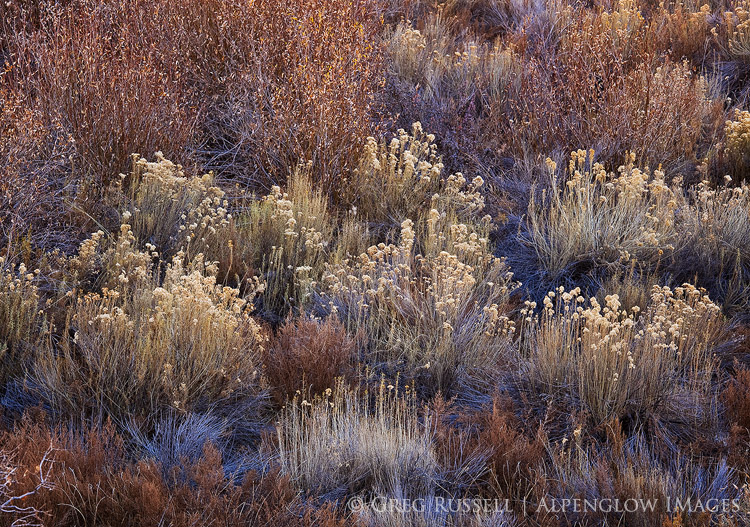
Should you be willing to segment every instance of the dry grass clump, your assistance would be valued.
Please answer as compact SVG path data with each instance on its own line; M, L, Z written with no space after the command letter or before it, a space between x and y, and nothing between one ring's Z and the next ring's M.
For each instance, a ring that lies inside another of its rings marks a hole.
M409 379L418 380L420 388L433 392L439 390L449 395L464 388L485 389L506 356L514 329L507 315L511 295L516 286L504 261L489 254L486 233L478 233L433 209L425 223L426 238L421 241L425 249L419 252L413 222L407 219L402 223L400 244L371 246L365 253L330 268L323 276L316 303L319 309L339 316L351 331L361 331L365 339L365 360L379 368L400 371Z
M550 452L549 478L555 484L547 498L549 504L553 497L586 499L593 503L603 500L619 500L621 505L627 500L639 500L634 510L632 501L629 512L615 510L614 504L609 512L605 507L578 513L571 511L566 514L567 521L584 524L649 526L662 524L671 526L675 525L708 526L715 521L734 526L743 525L741 477L723 461L703 465L678 454L665 458L655 449L650 448L648 441L642 436L627 439L618 429L619 424L614 422L609 429L607 444L599 448L585 444L579 429L569 440L548 448ZM713 514L696 503L721 503L721 499L733 504Z
M335 385L336 379L351 373L354 365L355 342L348 336L342 323L336 317L321 321L304 317L299 319L289 319L272 341L264 355L264 370L277 402L282 403L294 396L295 392L318 394Z
M555 164L549 159L547 163L552 177L550 189L543 191L540 200L533 192L528 207L528 230L521 234L521 240L534 248L541 267L554 279L596 266L617 268L634 259L644 265L655 265L668 253L672 252L679 239L675 227L675 210L678 206L679 194L665 184L663 171L655 169L654 173L634 167L634 155L630 156L626 165L619 167L617 175L607 172L602 165L593 161L594 153L580 150L572 154L568 169L568 177L564 185L558 184Z
M581 296L580 289L551 291L545 298L542 313L534 316L530 310L535 305L527 303L526 332L527 348L519 374L521 382L529 383L530 389L542 394L562 396L574 402L587 413L595 426L615 418L635 425L663 426L689 433L695 432L695 426L715 426L716 396L713 380L716 364L713 349L721 341L725 328L720 308L700 290L687 284L673 290L656 286L652 289L649 304L642 309L635 305L630 312L621 311L619 298L615 295L606 296L606 305L602 306L593 298L587 301Z
M296 399L283 411L278 428L279 460L283 474L289 475L293 484L307 495L332 500L354 495L372 496L417 497L435 490L439 469L432 447L431 429L420 424L413 392L401 396L398 386L387 385L382 381L371 401L368 392L346 387L343 382L337 382L335 387L309 401Z
M216 265L204 264L201 257L186 263L179 252L167 268L163 281L159 281L158 271L143 262L131 269L121 265L122 270L112 288L76 299L60 340L42 349L34 365L30 381L34 393L59 416L84 414L99 419L109 416L121 427L131 421L148 431L160 415L169 409L185 412L212 411L225 418L242 420L237 429L254 429L260 394L259 353L265 339L260 327L250 315L246 299L240 298L238 290L216 285ZM130 231L123 225L123 237Z

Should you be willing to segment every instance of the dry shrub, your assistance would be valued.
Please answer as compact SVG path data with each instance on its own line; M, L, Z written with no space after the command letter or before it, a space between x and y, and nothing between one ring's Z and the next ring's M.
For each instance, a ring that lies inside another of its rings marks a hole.
M322 321L304 317L296 319L289 319L273 340L264 354L265 373L277 402L282 403L294 396L295 392L318 394L335 386L336 379L351 373L354 361L355 343L346 333L344 326L338 319L332 318Z
M425 227L424 251L418 251L412 220L403 221L400 244L372 246L360 256L333 267L324 274L318 294L314 298L318 310L339 316L352 332L362 331L364 339L365 359L377 368L393 374L398 372L419 383L419 388L429 394L441 391L450 396L465 390L486 392L507 356L514 328L506 313L509 309L511 292L517 287L504 262L489 253L486 234L478 233L449 217L444 218L433 208Z
M673 273L688 277L697 276L700 282L712 291L717 298L721 298L728 310L742 310L747 304L747 293L750 286L750 187L745 183L735 187L726 184L715 188L704 181L689 190L690 206L681 207L677 216L679 229L686 241L673 268Z
M215 126L209 125L214 145L212 163L224 172L242 179L266 184L282 182L298 162L311 161L319 184L329 193L339 194L341 177L354 168L362 140L371 132L371 116L380 68L376 40L379 25L371 3L363 0L293 0L282 5L270 0L253 2L247 15L252 23L249 30L253 45L249 57L229 76L217 113Z
M65 232L66 212L63 202L68 194L65 189L67 178L63 169L72 151L72 142L62 128L59 122L45 123L41 113L29 108L28 98L11 90L5 85L1 85L0 93L0 166L3 176L0 182L0 244L12 250L18 248L23 238L34 247L66 246L72 232Z
M329 213L326 198L314 184L308 168L299 167L290 180L288 193L283 193L278 186L272 187L272 192L245 217L247 223L239 228L246 234L245 245L254 251L254 265L260 270L266 281L266 286L262 299L264 312L275 315L280 320L292 309L299 310L309 293L309 288L321 275L324 264L334 242L333 238L334 223Z
M721 400L724 405L727 419L730 429L730 460L732 464L746 470L750 469L748 462L750 458L750 370L746 368L739 368L721 395Z
M29 97L28 104L52 123L60 122L65 132L71 135L75 149L72 167L80 196L97 196L113 177L126 169L132 152L152 153L160 149L173 159L187 160L186 149L193 140L195 114L186 103L179 72L168 64L149 41L147 31L155 26L145 2L138 0L105 3L83 0L44 9L38 29L29 33L19 33L8 45L16 69L15 88Z
M652 289L649 305L643 311L637 306L625 313L616 294L607 296L603 307L593 298L586 302L577 288L567 293L562 287L547 294L541 315L531 315L534 304L527 301L526 336L528 348L519 374L521 383L529 383L530 390L576 402L589 416L595 427L615 418L632 426L647 425L655 433L693 434L699 425L708 430L715 426L716 396L713 379L716 363L713 350L722 340L725 328L720 308L712 302L704 292L688 284L673 290L656 286Z
M37 186L44 190L38 201L66 212L79 207L99 220L104 212L99 199L117 174L126 170L133 151L149 156L160 150L169 158L184 164L201 162L247 181L282 182L299 161L312 160L316 177L328 193L339 192L338 180L355 166L362 141L373 129L371 116L379 64L375 33L380 26L369 2L317 1L300 0L285 4L281 13L275 1L237 2L226 0L168 2L75 0L68 2L44 2L32 9L19 0L2 7L9 17L3 28L3 58L9 62L3 78L3 99L20 103L23 111L9 115L10 126L23 131L30 118L35 126L7 141L7 151L33 167ZM51 215L54 211L43 209L27 214L30 222L34 214Z
M724 12L724 29L726 37L726 43L730 57L741 62L746 62L750 61L750 14L747 3L740 1L732 9Z
M308 496L316 496L321 499L332 500L354 495L414 498L427 494L435 489L439 468L432 446L431 430L419 423L413 390L405 395L399 395L399 386L387 385L382 381L370 400L368 392L349 388L342 382L311 401L295 399L283 411L278 428L279 459L283 473L289 476L294 485Z
M667 51L674 59L680 60L687 57L695 66L702 66L709 56L712 47L710 37L712 12L709 4L702 4L698 10L692 9L681 2L677 2L673 5L661 6L652 18L652 24L656 24L657 28L655 35L658 49Z
M321 277L326 260L336 259L337 247L335 233L336 224L329 210L328 200L312 179L311 166L298 166L289 179L286 191L274 185L269 193L260 200L251 199L229 219L228 225L219 229L214 236L202 236L213 241L205 250L208 256L220 262L223 276L231 279L231 272L255 270L264 284L259 301L261 315L275 323L281 323L291 311L298 314L308 295L310 287ZM359 237L362 233L358 228L346 232L348 238ZM341 231L347 231L345 224Z
M529 55L519 92L489 111L484 131L491 147L497 149L508 148L514 157L521 159L557 151L568 151L580 145L594 148L601 160L606 161L630 151L645 163L661 162L669 170L684 170L694 163L705 147L704 140L715 132L722 117L720 103L708 100L706 82L691 72L688 65L660 59L654 50L653 26L646 24L634 3L622 1L615 10L569 16L556 51L543 48L539 55Z
M736 109L732 119L726 121L724 130L725 140L725 152L729 162L731 173L743 177L750 166L750 157L747 152L750 146L750 112L744 111Z
M513 330L506 313L515 284L504 261L491 254L489 241L490 217L482 216L484 201L479 189L484 182L479 176L469 183L461 173L442 178L442 164L430 136L423 133L420 124L415 123L412 136L403 131L386 146L370 139L366 148L366 154L352 180L354 188L358 189L357 212L387 239L395 238L393 226L400 224L400 243L373 245L358 256L349 256L329 266L315 286L309 300L313 309L325 315L338 314L352 334L361 331L365 340L365 357L368 362L393 374L400 372L429 392L441 390L448 395L464 388L484 390L501 362Z
M357 216L363 218L377 232L386 237L407 218L416 219L432 208L443 213L455 214L463 222L477 222L484 207L484 199L480 191L483 181L480 176L468 182L461 172L446 177L443 173L444 166L434 141L434 135L424 133L421 123L417 122L412 125L411 135L401 128L388 144L384 142L379 143L372 137L368 138L359 164L349 180L353 205L356 209Z
M263 475L252 472L245 475L240 485L234 481L236 474L227 473L223 467L221 454L212 445L206 445L198 459L183 459L181 466L172 469L165 475L158 464L151 460L130 461L125 457L124 444L111 425L81 433L65 430L50 431L43 425L33 424L27 420L14 431L4 433L0 438L0 451L12 457L16 469L6 481L5 489L12 495L19 496L31 492L23 501L24 508L37 510L43 525L69 526L88 525L119 525L126 526L159 525L189 526L200 525L242 525L255 522L268 526L311 526L342 527L348 524L332 507L314 508L299 500L288 479L273 471ZM9 511L0 517L0 525L25 525L17 522L27 513ZM46 484L40 487L40 467Z
M491 402L478 410L462 410L439 396L431 402L429 415L433 422L435 450L441 464L446 472L444 485L458 495L467 494L508 499L511 509L521 513L524 500L531 501L542 496L546 488L542 464L546 449L539 437L529 437L527 428L515 413L513 402L506 396L496 395Z
M242 278L246 277L248 270L242 264L225 253L226 238L234 229L233 216L228 212L229 203L223 190L216 186L213 173L196 176L186 176L182 167L166 159L161 152L155 152L156 162L148 162L136 155L133 156L133 167L129 177L123 177L127 195L121 207L120 216L132 225L132 233L140 248L147 248L153 257L167 261L179 251L183 251L189 260L199 253L217 257L220 275L226 279L233 271L236 276L243 269Z
M43 349L33 368L31 384L36 395L59 415L85 415L100 419L109 415L120 427L131 421L148 432L160 414L169 409L185 412L213 411L227 419L242 419L235 432L253 432L259 407L260 385L259 354L266 337L249 313L246 300L239 297L239 290L216 285L216 265L205 265L199 255L191 262L185 262L180 252L174 257L161 282L158 269L152 269L149 256L133 248L128 225L124 224L118 245L111 251L108 265L112 288L76 299L61 338Z
M490 41L502 35L520 28L532 18L540 15L550 8L544 0L449 0L441 6L441 14L447 18L455 18L456 20L453 24L457 31L470 27L475 30L484 38Z
M515 505L533 495L538 495L545 487L543 471L541 465L544 454L544 446L538 437L528 437L524 432L522 423L513 411L512 401L496 396L491 406L478 416L480 430L478 444L489 449L488 465L490 470L489 485L498 495L512 498Z
M518 90L523 63L511 46L491 45L469 36L456 37L449 28L452 18L440 12L425 19L420 29L415 29L409 22L401 22L387 35L385 47L389 57L387 104L393 113L398 114L402 122L421 121L438 136L449 167L470 167L475 165L475 157L483 147L480 119L492 104L499 107L510 95Z

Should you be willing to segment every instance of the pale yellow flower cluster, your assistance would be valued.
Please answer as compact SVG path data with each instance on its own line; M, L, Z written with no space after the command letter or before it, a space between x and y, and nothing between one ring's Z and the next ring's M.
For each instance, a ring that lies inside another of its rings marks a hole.
M525 335L530 341L527 375L545 391L566 387L581 400L597 422L604 422L613 417L621 417L629 412L641 412L654 409L654 405L668 405L672 397L688 397L701 409L710 403L711 376L715 365L712 348L724 329L721 309L709 299L706 293L688 284L675 288L653 286L650 301L643 312L637 305L629 311L622 310L618 295L607 295L602 306L595 298L583 299L579 287L567 292L562 287L545 295L543 312L533 315L534 304L528 302L525 308Z
M728 45L730 53L736 58L743 60L750 60L750 10L746 2L740 2L733 10L724 12L724 22L727 28L728 38Z
M593 161L593 153L580 150L572 153L568 168L568 177L564 187L557 184L556 164L549 159L547 164L551 177L549 190L544 189L540 198L535 189L528 210L529 230L521 236L522 241L533 247L545 269L555 277L565 273L569 266L585 260L609 265L634 259L642 263L658 261L665 253L674 249L678 239L674 224L681 192L666 185L663 171L636 168L634 155L630 154L627 163L619 168L617 174L608 173L602 165Z
M447 390L456 387L448 385L453 382L483 382L487 371L486 364L501 361L515 328L506 315L510 294L516 286L505 263L488 252L487 240L464 224L452 224L447 232L433 227L426 230L425 239L417 240L416 231L425 233L423 223L436 224L439 214L434 208L428 219L416 224L410 219L402 221L400 242L396 244L377 244L355 258L348 259L323 273L318 301L351 325L352 329L367 334L374 359L405 363L410 376L430 363L430 371Z
M456 214L463 223L477 218L484 208L484 198L479 189L485 182L478 176L469 181L460 173L443 177L443 164L438 154L433 135L424 133L421 124L417 121L409 134L401 128L389 143L378 143L373 137L367 140L364 154L350 181L356 201L357 214L372 222L381 223L390 227L396 227L406 218L419 218L426 208L435 208L441 213Z
M745 157L750 150L750 112L742 110L736 110L734 119L726 121L725 125L726 149L729 154L739 158Z

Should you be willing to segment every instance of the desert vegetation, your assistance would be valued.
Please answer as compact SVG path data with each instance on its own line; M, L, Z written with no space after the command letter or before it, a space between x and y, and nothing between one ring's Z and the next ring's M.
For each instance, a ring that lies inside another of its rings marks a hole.
M628 0L9 0L0 9L0 526L503 526L750 526L750 5L743 0L672 1Z

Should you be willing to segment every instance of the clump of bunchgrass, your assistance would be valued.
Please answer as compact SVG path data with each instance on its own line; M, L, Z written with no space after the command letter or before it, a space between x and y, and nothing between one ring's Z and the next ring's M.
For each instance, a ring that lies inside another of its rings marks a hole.
M431 430L420 423L413 389L402 395L398 386L387 385L382 381L371 399L369 392L349 388L342 382L309 400L299 396L288 405L282 414L278 428L279 460L284 474L288 474L297 488L309 495L331 500L353 495L370 495L416 497L434 490L438 480L439 467L432 448Z

